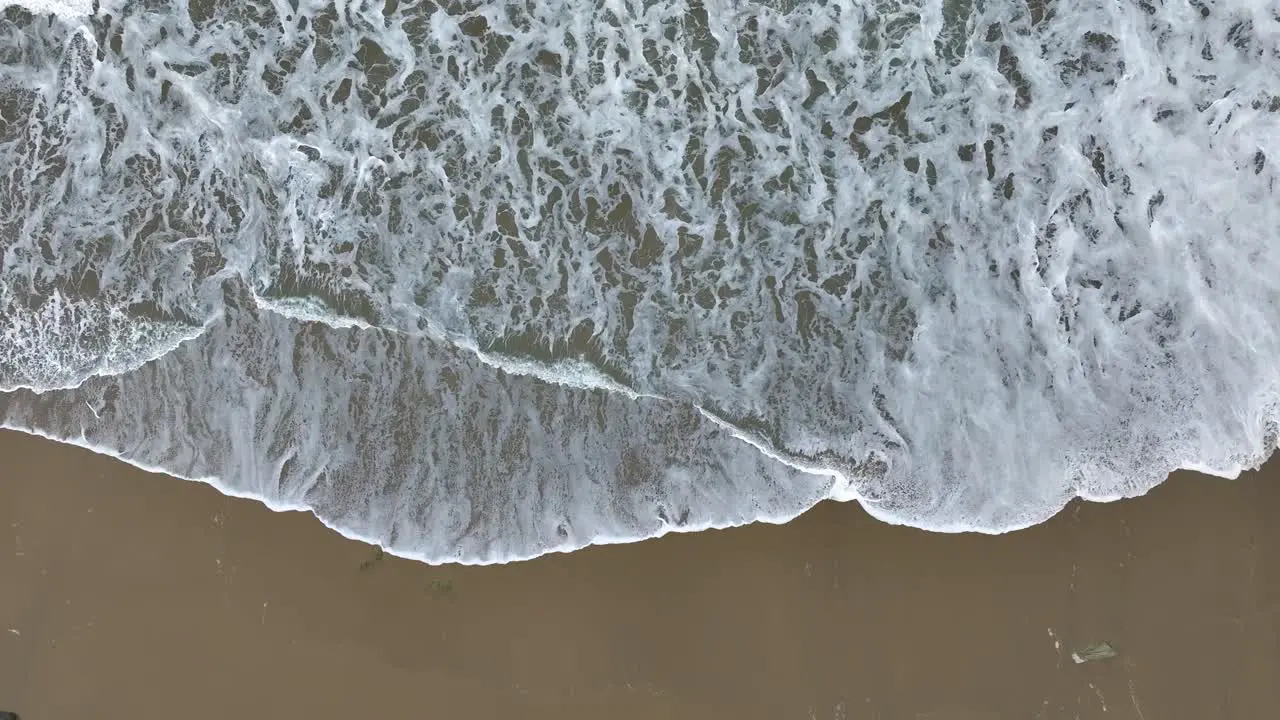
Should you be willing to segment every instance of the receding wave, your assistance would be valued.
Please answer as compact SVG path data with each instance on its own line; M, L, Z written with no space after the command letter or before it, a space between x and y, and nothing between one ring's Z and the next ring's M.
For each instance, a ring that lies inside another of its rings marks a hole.
M772 0L273 2L150 1L3 9L0 46L0 423L95 449L285 508L309 508L335 529L429 561L496 562L680 530L789 519L826 497L861 501L878 518L935 530L1000 532L1043 521L1074 496L1103 500L1143 493L1179 466L1229 476L1266 459L1280 427L1280 14L1270 3Z

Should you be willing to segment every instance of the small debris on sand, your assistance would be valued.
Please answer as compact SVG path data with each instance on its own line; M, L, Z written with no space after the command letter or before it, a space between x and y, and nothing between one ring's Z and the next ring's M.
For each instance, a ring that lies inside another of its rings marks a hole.
M1071 653L1071 657L1076 664L1080 664L1114 658L1118 654L1110 644L1105 643L1099 643Z

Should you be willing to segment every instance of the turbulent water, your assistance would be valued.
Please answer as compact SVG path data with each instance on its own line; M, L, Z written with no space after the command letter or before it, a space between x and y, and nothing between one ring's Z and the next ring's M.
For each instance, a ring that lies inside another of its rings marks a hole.
M1271 453L1280 421L1280 3L1276 0L765 0L125 1L92 6L36 4L3 10L0 35L0 424L83 445L283 508L308 508L337 530L428 561L496 562L680 530L790 519L823 498L857 499L880 519L943 531L1004 531L1043 521L1073 497L1109 499L1142 493L1180 466L1231 476Z

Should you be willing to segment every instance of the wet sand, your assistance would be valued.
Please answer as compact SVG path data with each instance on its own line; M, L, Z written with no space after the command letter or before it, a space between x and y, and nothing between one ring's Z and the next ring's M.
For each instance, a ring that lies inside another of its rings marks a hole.
M763 525L594 549L501 567L430 567L390 557L334 534L307 513L272 513L255 502L223 497L210 487L145 473L110 458L5 431L0 442L0 704L29 720L133 720L407 718L613 718L953 720L1220 720L1280 718L1280 464L1233 482L1180 475L1142 499L1107 505L1075 505L1044 526L1006 536L941 536L880 524L852 505L825 504L785 527ZM1121 655L1111 660L1076 666L1069 651L1100 641L1111 642Z

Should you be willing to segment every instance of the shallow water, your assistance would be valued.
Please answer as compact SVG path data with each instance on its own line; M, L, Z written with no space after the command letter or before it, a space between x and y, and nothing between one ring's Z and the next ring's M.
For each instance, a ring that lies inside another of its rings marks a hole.
M298 3L125 2L53 18L9 7L0 22L0 333L0 421L288 507L308 507L337 529L431 561L493 562L666 532L793 517L824 497L861 500L876 517L936 530L1001 532L1042 521L1075 496L1106 500L1144 492L1177 466L1230 475L1260 462L1275 447L1280 385L1280 197L1280 6L1273 2L712 2Z

